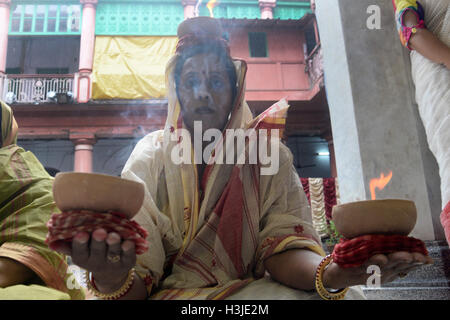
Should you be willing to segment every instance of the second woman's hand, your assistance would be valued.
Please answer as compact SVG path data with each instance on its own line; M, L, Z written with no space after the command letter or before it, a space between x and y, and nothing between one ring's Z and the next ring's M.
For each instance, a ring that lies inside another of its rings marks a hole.
M73 263L86 270L91 272L95 285L100 292L106 293L110 293L119 289L125 282L129 272L135 265L136 261L135 245L133 241L126 240L122 241L120 235L114 232L108 233L103 229L97 229L91 234L84 232L80 232L73 238L71 249L67 248L62 248L62 252L72 257Z

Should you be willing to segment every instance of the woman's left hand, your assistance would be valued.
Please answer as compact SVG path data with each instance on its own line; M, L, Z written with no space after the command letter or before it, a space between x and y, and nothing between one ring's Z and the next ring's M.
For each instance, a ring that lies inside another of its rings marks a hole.
M369 269L370 266L378 266L380 271L380 284L390 282L399 277L403 277L411 271L424 265L433 263L432 259L428 256L418 253L401 252L403 251L384 255L386 254L376 254L369 259L362 265L358 267L346 268L341 268L337 263L331 263L324 272L323 277L323 282L325 287L338 289L356 285L368 285L367 281L373 274L373 269Z

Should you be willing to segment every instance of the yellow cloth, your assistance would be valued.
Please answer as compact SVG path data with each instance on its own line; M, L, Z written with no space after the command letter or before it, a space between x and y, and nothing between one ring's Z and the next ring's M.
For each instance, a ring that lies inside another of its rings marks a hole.
M39 285L16 285L5 288L0 288L0 300L70 300L70 295L66 293L47 287Z
M0 257L10 258L19 262L26 266L42 279L47 286L67 294L73 299L84 299L84 294L77 286L73 286L73 276L69 269L64 256L48 248L44 241L48 232L46 224L51 214L58 211L52 196L53 178L47 173L42 165L35 156L16 145L0 148L0 252Z
M406 9L407 8L411 7L417 9L417 0L394 0L394 4L396 8L397 11L399 12Z
M165 66L175 51L177 41L177 37L119 37L97 36L95 43L95 52L92 79L93 83L92 94L92 99L96 100L107 99L156 99L166 97L165 82Z
M1 148L4 142L8 137L10 133L12 128L13 118L13 114L11 109L7 104L2 101L0 101L0 126L1 124L0 131L0 146ZM13 139L13 143L16 143L17 139L17 134L16 137Z
M48 287L56 290L49 290L39 289L39 299L45 298L45 292L52 293L48 298L56 297L53 291L57 290L61 293L57 297L67 297L74 299L84 299L84 294L72 280L74 275L69 270L64 256L48 248L45 241L48 230L46 225L51 214L58 211L52 196L53 179L46 171L34 154L14 144L0 148L0 257L12 259L24 265L33 271ZM21 299L34 298L35 292L31 286L29 292L24 285L13 289L5 288L0 293L0 298L8 293L21 295ZM3 119L5 114L9 115L7 123L11 123L13 117L10 108L2 102L0 111ZM2 135L8 136L11 129L9 124L4 127L8 129L3 132L3 120L2 123Z

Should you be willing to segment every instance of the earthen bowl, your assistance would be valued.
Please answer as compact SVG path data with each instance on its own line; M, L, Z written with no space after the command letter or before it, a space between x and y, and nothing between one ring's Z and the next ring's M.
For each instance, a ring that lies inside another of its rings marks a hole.
M92 173L71 172L57 173L54 181L53 188L54 199L57 206L61 211L80 210L89 210L97 212L101 212L116 211L124 214L130 219L137 214L143 203L144 197L144 187L141 183L109 175Z
M194 34L197 36L207 36L219 38L222 36L222 30L220 24L216 19L210 17L203 16L197 17L184 20L178 27L177 34L178 38L182 38L184 36L188 34Z
M414 201L399 199L383 199L381 200L372 200L352 202L334 206L332 210L332 219L338 232L346 238L349 239L362 235L371 234L395 234L407 236L413 229L416 223L417 217L417 211Z

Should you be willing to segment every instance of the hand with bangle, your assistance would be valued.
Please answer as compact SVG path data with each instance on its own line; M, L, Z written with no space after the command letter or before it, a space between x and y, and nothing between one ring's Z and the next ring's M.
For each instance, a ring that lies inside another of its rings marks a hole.
M444 65L448 69L450 69L450 48L435 35L424 26L415 28L424 22L419 20L417 16L412 10L406 10L402 18L403 20L404 28L412 30L409 36L408 43L408 48L416 51L433 62Z
M78 233L74 238L71 245L60 246L57 251L71 256L73 263L86 270L86 281L88 288L93 294L99 298L108 300L123 299L144 299L148 296L142 281L134 272L134 268L136 261L135 245L133 241L126 240L122 241L120 235L114 232L108 233L103 229L96 229L91 235L85 232Z
M273 279L289 287L301 290L316 290L319 296L326 300L339 300L344 298L348 287L367 284L368 279L372 274L367 273L368 267L372 265L378 266L380 271L380 284L386 283L403 276L413 270L425 264L432 263L432 259L419 253L412 253L401 251L395 252L388 254L376 254L365 261L362 265L355 267L343 268L332 260L331 256L324 257L313 251L301 249L292 249L273 255L266 259L264 263L267 270Z
M362 265L357 267L343 268L334 262L331 255L324 257L321 261L316 270L315 279L315 286L316 290L321 297L326 300L339 300L344 298L345 294L350 286L361 285L366 285L368 279L372 274L367 272L369 266L377 266L380 270L380 284L391 282L397 278L405 277L408 273L422 266L433 262L431 258L422 254L400 251L387 254L375 254ZM327 286L336 289L334 290L328 289Z

